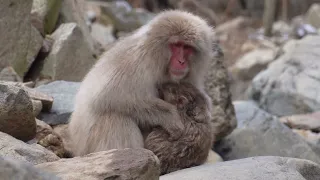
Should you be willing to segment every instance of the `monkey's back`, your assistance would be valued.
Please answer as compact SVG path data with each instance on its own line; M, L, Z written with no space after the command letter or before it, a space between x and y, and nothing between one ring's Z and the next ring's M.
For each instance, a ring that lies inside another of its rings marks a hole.
M183 133L181 138L175 141L171 141L169 135L163 129L159 128L154 129L148 136L145 141L145 147L153 152L159 159L161 163L161 174L172 172L177 170L194 166L199 165L205 162L212 145L213 140L211 127L209 123L209 119L204 122L197 122L191 117L187 116L183 113L180 113L184 122L185 129Z

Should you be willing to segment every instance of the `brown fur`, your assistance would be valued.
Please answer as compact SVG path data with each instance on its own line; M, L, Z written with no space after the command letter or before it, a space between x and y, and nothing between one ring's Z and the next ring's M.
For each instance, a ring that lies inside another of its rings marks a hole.
M175 141L170 139L168 133L161 128L155 128L147 137L145 141L145 147L155 153L159 159L161 164L161 173L164 174L181 169L202 164L206 161L209 151L212 147L213 137L212 129L210 125L210 117L208 107L208 103L202 93L188 83L183 83L179 84L175 83L166 83L160 88L160 92L164 100L176 106L182 119L185 128L181 138Z
M161 84L168 81L182 81L189 82L200 90L204 92L204 77L207 71L208 64L209 60L213 58L213 44L212 40L213 34L212 30L205 21L199 17L186 12L175 10L162 12L146 25L142 27L132 34L120 40L110 49L105 53L85 77L76 96L75 109L71 117L69 128L73 146L74 155L82 155L94 152L113 149L134 148L144 148L144 140L141 132L159 125L170 134L171 138L177 139L181 135L184 128L179 115L175 106L158 98L158 94L157 85ZM186 75L182 78L176 78L168 74L168 65L170 61L171 53L169 46L170 41L182 41L195 47L196 51L189 59L190 65L190 69Z

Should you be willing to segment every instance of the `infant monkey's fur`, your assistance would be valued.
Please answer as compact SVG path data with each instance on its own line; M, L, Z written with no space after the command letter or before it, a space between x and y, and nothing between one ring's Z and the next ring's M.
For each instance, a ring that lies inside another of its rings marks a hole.
M161 165L161 174L165 174L171 172L181 169L199 165L205 162L206 160L214 138L210 124L210 118L208 106L208 103L202 93L190 84L188 83L164 83L159 89L160 98L176 106L180 115L182 121L185 127L183 134L178 140L171 140L169 134L161 128L159 127L154 128L152 132L145 138L145 148L153 151L160 161Z

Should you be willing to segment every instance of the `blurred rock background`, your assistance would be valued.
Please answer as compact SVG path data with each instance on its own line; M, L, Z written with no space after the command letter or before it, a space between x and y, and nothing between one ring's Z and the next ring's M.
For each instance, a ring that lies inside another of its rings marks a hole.
M68 159L69 153L65 150L68 145L66 130L69 117L73 110L73 99L82 79L103 52L108 50L118 39L127 35L148 22L158 13L167 9L179 9L192 12L204 18L215 28L217 45L221 48L221 57L212 61L206 84L208 93L213 99L214 110L213 115L217 123L216 134L218 141L213 148L224 161L237 160L188 169L159 178L162 179L242 179L278 179L270 174L277 174L288 179L320 179L320 22L320 0L126 0L1 0L0 7L0 168L0 176L7 180L20 175L30 179L109 179L158 179L159 161L147 150L117 150ZM63 169L63 166L71 167L75 162L79 164L74 168ZM102 157L115 163L110 164L100 160ZM216 173L205 173L214 168ZM230 171L229 175L220 176L226 171ZM270 157L250 158L257 156L276 156ZM84 171L87 167L91 167L91 171ZM18 174L10 174L14 169ZM246 175L246 169L250 169L250 173ZM48 174L39 169L53 173ZM268 170L267 165L274 168Z

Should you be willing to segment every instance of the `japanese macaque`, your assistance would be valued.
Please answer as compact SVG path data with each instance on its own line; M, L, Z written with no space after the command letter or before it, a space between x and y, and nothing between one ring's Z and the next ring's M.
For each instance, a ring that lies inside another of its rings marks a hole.
M177 107L179 113L184 126L182 137L176 140L171 140L169 134L160 127L156 127L145 139L145 148L151 150L159 158L161 167L161 174L169 173L181 169L199 165L204 163L207 159L208 155L213 143L213 137L212 128L210 124L211 119L210 118L209 105L202 93L198 91L195 87L188 83L166 83L160 87L160 98L167 102Z
M110 49L102 55L100 59L85 77L76 96L75 108L70 120L69 130L73 145L73 155L80 155L113 149L134 148L144 148L144 139L142 134L157 126L168 132L170 139L178 139L184 131L184 125L175 106L159 98L157 87L166 82L187 82L199 89L210 102L209 98L204 89L204 77L207 72L208 63L214 56L213 30L203 19L190 13L176 10L161 12L155 18L132 34L121 39Z

